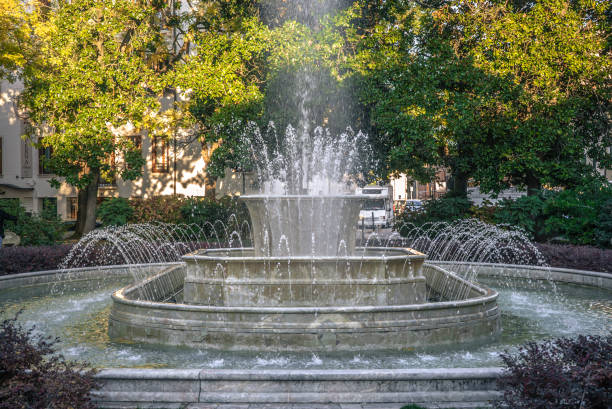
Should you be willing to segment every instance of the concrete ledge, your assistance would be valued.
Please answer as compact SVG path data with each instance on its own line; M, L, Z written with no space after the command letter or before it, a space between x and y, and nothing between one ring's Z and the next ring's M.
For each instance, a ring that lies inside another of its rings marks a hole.
M400 349L425 345L441 345L487 339L499 332L499 310L497 306L497 292L478 288L453 275L453 279L460 283L456 287L466 288L474 298L425 304L379 305L381 298L363 297L373 305L277 307L261 305L246 306L190 305L132 299L133 286L122 289L112 295L113 302L109 319L109 334L111 339L121 341L125 340L146 343L188 346L209 349L253 351L355 351L381 349ZM166 276L171 270L150 279L168 282ZM328 286L327 298L332 299L336 288ZM445 276L452 276L440 267L430 267ZM414 284L396 289L409 293ZM425 277L421 281L423 293L425 293ZM386 300L388 295L386 289L382 294ZM234 289L234 283L228 285Z
M466 269L476 269L479 275L495 277L526 278L540 280L548 280L559 282L591 286L605 289L612 290L612 274L601 272L597 272L553 267L549 267L522 265L483 263L452 262L444 261L436 261L428 260L428 264L444 267L454 266L454 270L463 271Z
M143 407L142 403L149 408L153 402L159 407L174 407L179 403L199 402L200 385L199 376L199 370L169 370L147 369L108 369L101 372L96 376L102 388L92 393L93 398L101 407Z
M152 272L159 271L169 266L182 263L170 263L166 264L158 263L150 264L122 265L87 267L74 269L54 270L24 273L7 275L0 276L0 290L29 286L42 285L52 283L82 281L104 279L110 276L122 277L123 276L130 276L130 269L147 268Z
M502 368L459 368L453 369L355 370L176 370L110 369L101 371L97 377L103 387L92 394L99 407L118 408L172 408L187 407L195 409L214 408L222 409L239 408L318 408L322 409L343 408L399 408L412 402L426 407L474 408L487 406L501 395L496 389L496 379L502 372Z

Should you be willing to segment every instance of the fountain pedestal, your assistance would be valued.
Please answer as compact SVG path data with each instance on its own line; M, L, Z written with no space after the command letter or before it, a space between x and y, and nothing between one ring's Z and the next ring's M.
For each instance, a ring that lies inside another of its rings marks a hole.
M335 257L352 255L354 251L358 216L364 198L356 195L322 196L290 195L285 196L256 195L240 197L240 200L246 202L252 221L254 256L265 257Z
M355 250L355 236L358 216L363 197L352 195L335 196L246 196L241 198L247 205L252 219L254 248L231 251L225 250L205 250L183 257L187 265L183 300L189 304L223 306L280 306L284 307L359 306L378 306L418 304L426 301L426 284L420 270L426 256L409 249L372 248Z

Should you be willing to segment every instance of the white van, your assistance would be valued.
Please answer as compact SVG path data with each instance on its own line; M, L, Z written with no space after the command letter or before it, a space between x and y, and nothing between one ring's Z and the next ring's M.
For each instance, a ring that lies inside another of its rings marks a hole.
M356 195L362 195L368 198L364 200L360 214L359 225L364 224L367 228L382 227L389 227L393 225L394 218L393 205L393 190L391 186L368 186L356 189Z

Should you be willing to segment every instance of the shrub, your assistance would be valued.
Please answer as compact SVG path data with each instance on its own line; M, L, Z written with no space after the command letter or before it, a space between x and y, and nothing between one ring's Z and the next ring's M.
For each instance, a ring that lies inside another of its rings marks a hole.
M17 217L17 222L7 221L5 225L5 229L10 230L20 236L21 240L21 245L26 246L52 245L62 240L62 237L65 230L64 224L53 209L44 210L40 215L32 215L26 212L17 199L13 200L9 199L2 199L0 202L0 207L8 213Z
M538 196L524 196L516 200L506 199L500 202L494 214L494 222L500 224L506 224L523 228L534 240L541 241L553 239L561 239L572 244L583 245L598 245L604 247L612 247L612 188L595 181L582 186L557 192L549 191L542 191Z
M593 271L612 273L612 249L602 249L594 247L570 245L560 245L537 243L537 247L544 257L549 265L553 267L569 268Z
M523 229L531 238L540 239L543 237L543 226L544 222L543 213L543 209L546 198L545 193L535 196L524 196L515 200L509 199L503 199L499 204L493 218L496 223L501 224L506 224Z
M495 215L497 211L497 207L489 201L485 201L481 206L471 206L469 211L472 217L486 223L491 224L495 224Z
M502 353L501 357L507 368L506 374L499 379L499 385L504 391L503 399L496 403L497 408L528 409L565 409L574 408L607 409L612 398L612 335L602 337L596 336L580 336L575 339L562 338L538 343L533 342L519 348L518 354Z
M447 222L459 219L470 217L471 202L464 196L451 196L447 195L438 199L434 199L424 202L423 208L415 211L407 209L395 218L395 229L400 230L402 225L406 223L411 223L417 225L422 225L426 223L433 222L443 221Z
M85 370L85 366L71 362L65 361L63 357L55 353L54 345L58 341L49 337L34 337L35 327L27 330L18 324L17 317L3 320L0 329L0 409L30 408L34 409L53 408L59 409L66 408L92 409L96 407L90 400L89 393L96 385L94 379L94 370Z
M470 215L471 202L464 196L445 196L439 199L429 201L424 204L425 212L430 221L450 221L469 217Z
M603 187L597 183L559 192L546 201L543 208L543 213L546 219L544 226L545 233L549 236L556 236L561 235L573 244L581 244L592 245L597 244L595 233L601 211L607 201L612 199L612 189Z
M194 223L203 226L207 223L213 223L217 220L225 221L229 217L228 210L220 202L210 198L191 197L187 199L180 209L182 217L185 223Z
M185 198L178 196L155 196L145 199L132 199L128 202L133 209L133 213L129 221L133 223L145 223L155 221L169 223L178 223L182 222L181 209L185 202Z
M204 197L204 198L191 197L187 199L185 203L181 208L181 214L185 223L193 223L198 225L204 229L207 235L210 235L212 228L216 221L220 221L227 225L229 229L236 230L235 221L230 219L234 214L240 229L243 222L249 220L248 211L245 204L230 196L223 196L220 200L216 200ZM243 232L239 232L243 237Z
M602 247L607 247L612 248L612 197L602 204L601 209L600 207L599 215L594 233L596 244Z
M103 201L99 206L97 210L97 216L101 219L103 226L118 226L127 224L128 220L133 217L134 210L130 205L128 200L123 198L118 197L116 198L111 198Z
M28 247L16 246L18 247L6 247L0 248L0 275L14 274L28 272L50 270L56 269L71 249L72 245L68 244L63 245Z

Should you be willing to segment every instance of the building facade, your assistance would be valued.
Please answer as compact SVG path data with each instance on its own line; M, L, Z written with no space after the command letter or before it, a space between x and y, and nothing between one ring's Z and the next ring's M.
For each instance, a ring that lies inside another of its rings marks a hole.
M38 149L28 140L21 138L26 132L26 121L19 116L15 103L22 87L19 83L0 82L0 199L18 199L27 212L39 213L47 206L55 206L60 217L65 220L76 220L77 204L77 190L63 182L59 189L52 188L49 182L54 176L44 165L43 157L53 154L50 150ZM145 162L141 177L133 181L101 181L98 192L99 198L111 197L144 198L161 195L205 196L204 162L201 145L198 140L185 144L144 136L139 139Z
M445 169L441 167L436 170L436 181L428 183L420 183L404 174L399 174L398 176L390 178L389 183L393 188L394 202L403 202L407 200L426 200L438 198L446 193L447 189L447 183L448 175Z

